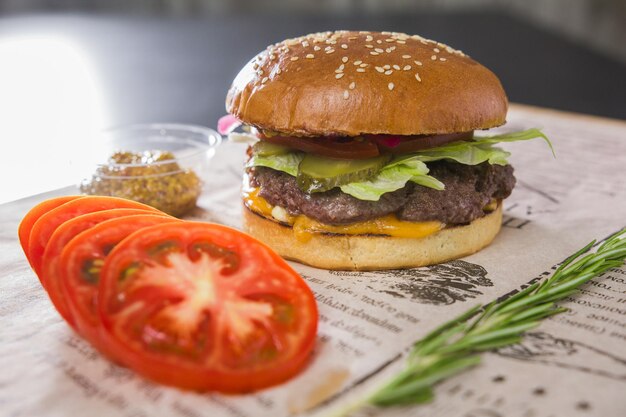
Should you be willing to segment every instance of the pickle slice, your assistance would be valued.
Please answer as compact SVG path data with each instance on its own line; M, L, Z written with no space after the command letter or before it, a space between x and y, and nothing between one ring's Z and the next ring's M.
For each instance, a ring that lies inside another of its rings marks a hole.
M275 144L271 143L260 141L253 145L253 151L255 155L264 156L269 156L285 154L291 151L289 148Z
M331 158L319 156L311 154L306 154L299 166L297 178L298 187L303 191L307 193L323 192L348 183L365 181L377 175L378 173L390 159L390 155L382 155L373 158L356 160Z

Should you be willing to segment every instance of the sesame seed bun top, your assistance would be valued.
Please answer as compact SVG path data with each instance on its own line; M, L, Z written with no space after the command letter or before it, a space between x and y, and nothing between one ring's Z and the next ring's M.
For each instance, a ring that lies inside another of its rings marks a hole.
M329 135L389 134L406 135L454 133L494 127L504 123L507 110L507 98L498 78L489 70L462 53L444 44L414 35L386 32L361 32L339 31L312 34L284 41L270 46L250 61L235 78L226 98L226 110L244 122L266 130L306 136Z

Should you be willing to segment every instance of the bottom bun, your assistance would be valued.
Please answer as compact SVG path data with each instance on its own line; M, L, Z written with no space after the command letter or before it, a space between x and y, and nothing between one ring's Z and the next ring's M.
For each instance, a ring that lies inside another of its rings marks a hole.
M250 210L244 205L244 227L245 231L270 246L284 258L319 268L338 270L374 270L407 268L431 265L473 254L490 244L500 230L502 217L502 205L500 201L496 210L466 225L461 226L447 227L431 235L421 238L401 238L377 235L357 235L313 233L310 240L303 242L297 239L291 227L266 218Z

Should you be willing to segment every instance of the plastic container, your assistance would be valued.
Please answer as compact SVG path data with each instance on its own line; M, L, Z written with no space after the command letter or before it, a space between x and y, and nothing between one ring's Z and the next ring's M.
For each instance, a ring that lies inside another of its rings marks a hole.
M148 204L175 216L181 216L195 207L196 202L203 189L203 179L209 175L210 161L221 142L221 136L213 130L202 126L175 124L146 124L126 126L105 131L101 140L96 141L92 150L91 160L101 161L92 166L91 173L84 178L80 185L81 192L94 195L107 195L126 198ZM115 161L110 158L116 153Z

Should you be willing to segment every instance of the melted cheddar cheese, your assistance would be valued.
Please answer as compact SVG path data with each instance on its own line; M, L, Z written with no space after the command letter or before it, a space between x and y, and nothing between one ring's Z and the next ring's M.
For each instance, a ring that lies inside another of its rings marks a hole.
M399 220L395 215L391 214L386 216L366 221L337 226L324 224L319 222L304 215L294 216L287 216L287 223L292 226L297 239L303 242L310 240L315 233L326 233L356 235L382 235L405 238L419 238L427 236L440 230L446 225L437 221L423 222L410 222ZM268 218L274 218L272 214L273 206L259 195L259 188L244 188L244 204L251 210Z

